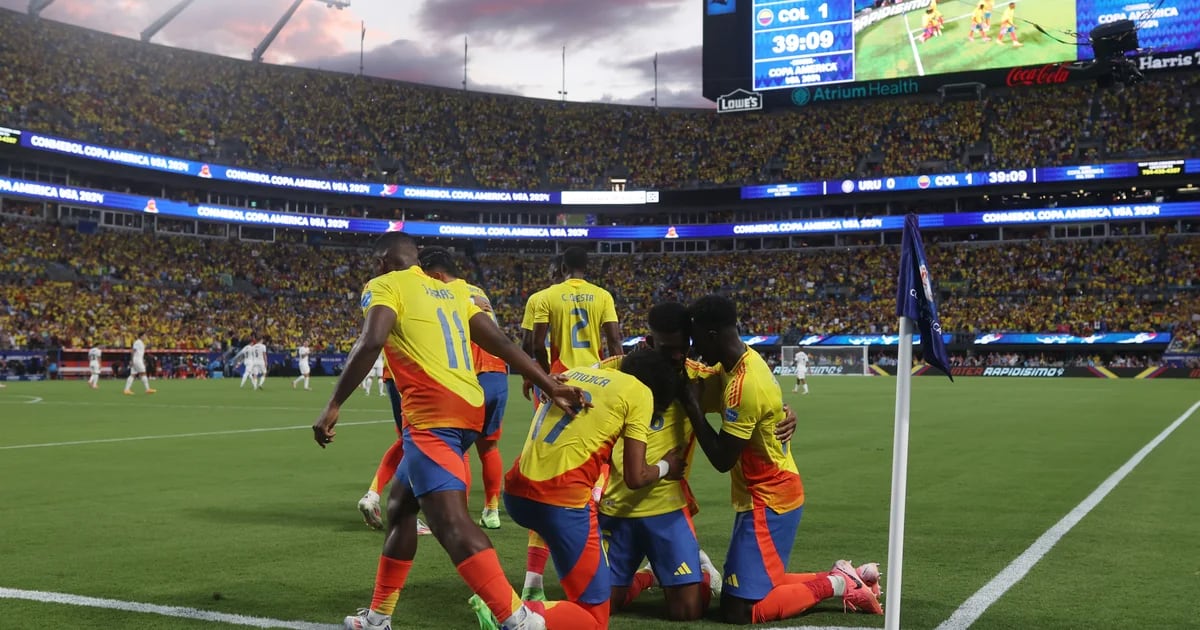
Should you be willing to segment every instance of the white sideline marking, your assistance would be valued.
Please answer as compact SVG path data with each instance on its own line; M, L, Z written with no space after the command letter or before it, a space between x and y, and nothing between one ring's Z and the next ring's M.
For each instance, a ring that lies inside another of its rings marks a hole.
M298 630L329 630L340 628L340 625L322 624L300 621L289 621L217 612L191 608L168 606L83 596L61 593L13 589L0 587L0 599L16 599L40 602L154 614L172 617L198 620L261 628L284 628Z
M220 431L155 435L59 442L51 443L41 443L0 446L0 450L8 450L38 448L96 444L152 440L223 435L269 432L305 429L311 429L311 425L298 425L294 426L244 429ZM386 420L351 422L339 422L337 426L349 426L368 425L395 422L390 419Z
M918 76L924 76L925 74L922 61L918 49L917 43L909 21L908 14L905 12L904 19L916 65ZM923 30L919 32L923 33Z
M36 398L36 402L49 405L86 406L90 407L99 406L104 406L130 408L162 408L177 409L181 408L198 409L243 409L250 410L311 411L320 410L320 403L314 406L270 406L248 405L197 405L185 403L173 404L128 402L61 401L56 400L46 401L40 397L24 396L24 398ZM378 413L381 408L372 409L356 408L342 408L341 413L354 412L369 412ZM16 404L16 401L0 400L0 403L9 403ZM28 401L20 404L31 404L35 401Z
M1110 493L1116 486L1160 444L1200 407L1199 400L1103 482L1099 487L1040 537L995 577L967 600L944 622L938 626L936 630L963 630L971 626L1008 590L1018 582L1051 550L1058 541L1076 525Z

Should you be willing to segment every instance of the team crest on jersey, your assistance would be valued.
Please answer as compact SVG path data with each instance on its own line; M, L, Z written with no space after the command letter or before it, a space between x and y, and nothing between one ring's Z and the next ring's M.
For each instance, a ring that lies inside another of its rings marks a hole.
M367 308L371 304L372 298L372 292L368 290L363 293L361 299L361 308Z
M739 415L737 410L732 408L727 408L724 414L725 421L728 423L732 423L737 421Z

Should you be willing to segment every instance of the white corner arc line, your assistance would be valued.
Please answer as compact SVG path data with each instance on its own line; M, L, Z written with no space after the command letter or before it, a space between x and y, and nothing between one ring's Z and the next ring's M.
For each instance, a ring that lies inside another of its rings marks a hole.
M168 606L83 596L61 593L13 589L0 587L0 599L15 599L46 603L59 604L143 613L260 628L283 628L295 630L331 630L342 627L337 625L254 617L192 608Z
M0 451L9 450L70 446L167 439L228 435L310 429L312 425L298 425L294 426L257 428L220 431L140 436L46 443L23 444L0 446ZM337 426L351 426L393 423L394 419L385 420L350 422L342 422Z
M42 397L30 396L26 404L36 404L40 403L44 400Z
M936 630L964 630L977 621L985 611L1026 575L1057 543L1111 492L1114 488L1160 444L1200 407L1200 401L1198 401L1134 455L1103 482L1086 498L1040 537L990 581L961 605L948 619L938 626Z

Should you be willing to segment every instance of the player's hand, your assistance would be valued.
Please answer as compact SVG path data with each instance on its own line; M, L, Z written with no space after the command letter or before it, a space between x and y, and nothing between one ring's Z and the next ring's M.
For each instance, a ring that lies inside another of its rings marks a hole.
M493 308L490 302L490 300L485 297L481 296L473 296L472 299L478 308L487 313L494 313Z
M522 393L525 399L532 401L532 393L534 386L532 382L527 378L523 378Z
M563 384L558 384L551 390L545 393L548 400L567 413L574 415L594 406L590 400L585 396L585 392L580 388L567 386Z
M701 410L700 400L702 399L703 391L703 382L698 379L693 379L683 378L680 382L679 390L677 394L680 401L687 410Z
M797 426L797 417L795 413L786 403L783 407L784 417L776 426L774 433L776 439L783 443L790 441L796 430Z
M328 405L320 416L314 423L312 427L314 434L314 439L321 448L324 448L333 441L336 434L334 427L337 423L340 410L338 406Z
M683 480L687 464L679 448L675 448L664 455L662 459L668 463L669 469L665 479L674 481Z

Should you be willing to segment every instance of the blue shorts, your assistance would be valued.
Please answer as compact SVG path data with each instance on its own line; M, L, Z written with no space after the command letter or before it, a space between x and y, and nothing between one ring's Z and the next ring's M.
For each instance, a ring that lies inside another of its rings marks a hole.
M486 372L478 375L478 380L484 392L485 406L483 430L481 436L492 441L501 437L501 426L506 408L508 396L508 374L497 372Z
M659 583L666 588L702 582L699 553L700 548L690 514L686 508L664 514L646 517L625 518L600 515L599 522L612 573L612 586L628 587L643 558L648 558Z
M517 525L535 531L544 539L560 578L560 583L569 601L594 605L606 603L611 597L610 568L600 540L597 517L594 504L584 508L568 508L550 505L512 495L505 492L503 496L507 513Z
M391 403L393 416L398 432L403 432L403 425L401 401L401 396L393 380L387 380L385 383Z
M464 461L464 454L479 436L478 432L466 429L450 428L420 429L408 426L403 429L404 456L396 474L396 482L409 485L417 498L436 492L457 491L465 492L471 474Z
M780 514L764 506L757 506L753 510L736 514L725 565L725 579L723 592L742 599L756 601L763 599L781 580L793 547L804 506Z

